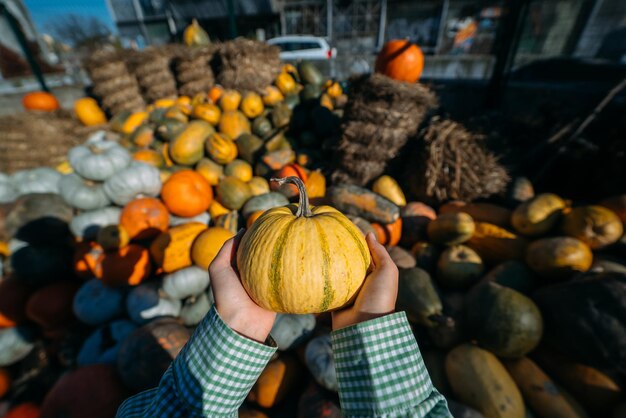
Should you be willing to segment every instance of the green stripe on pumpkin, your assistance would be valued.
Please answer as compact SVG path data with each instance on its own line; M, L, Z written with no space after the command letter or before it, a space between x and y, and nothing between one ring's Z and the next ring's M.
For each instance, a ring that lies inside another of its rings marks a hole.
M321 226L315 218L311 218L314 223L318 233L322 252L322 273L324 281L324 286L323 290L324 296L320 308L320 312L324 312L328 309L334 298L335 292L332 286L329 270L330 260L330 250L326 234Z
M281 310L284 310L284 306L280 294L282 278L282 263L283 253L286 246L287 239L292 229L296 222L297 218L293 218L276 240L272 253L272 259L270 267L270 281L272 294L274 301L274 305Z

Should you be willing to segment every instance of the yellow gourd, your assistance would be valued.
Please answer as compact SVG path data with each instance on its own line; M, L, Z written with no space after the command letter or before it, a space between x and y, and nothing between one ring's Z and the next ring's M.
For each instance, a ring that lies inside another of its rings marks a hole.
M105 114L99 106L95 99L89 97L85 97L77 100L74 104L76 114L81 123L87 126L93 126L103 124L107 122L107 119Z

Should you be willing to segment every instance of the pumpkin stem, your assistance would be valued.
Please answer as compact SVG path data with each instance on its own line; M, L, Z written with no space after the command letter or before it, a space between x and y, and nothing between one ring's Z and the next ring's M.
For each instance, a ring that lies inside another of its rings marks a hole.
M293 184L298 188L299 196L299 203L298 208L296 213L296 217L312 217L313 215L311 209L307 192L304 184L302 180L295 176L291 176L284 178L271 178L270 180L277 183L281 186L288 183Z

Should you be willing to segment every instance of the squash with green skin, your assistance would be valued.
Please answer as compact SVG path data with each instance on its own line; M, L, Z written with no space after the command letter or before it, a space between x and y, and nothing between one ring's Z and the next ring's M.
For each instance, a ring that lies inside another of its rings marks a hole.
M323 76L317 67L313 63L306 61L302 61L298 66L298 73L302 79L305 84L322 85L325 80Z
M271 192L270 191L270 187L268 182L265 178L261 177L255 176L248 183L249 187L253 196L257 196Z
M482 275L484 270L484 266L480 257L475 251L468 247L463 245L455 245L447 248L441 255L438 262L437 277L439 283L449 288L460 289L466 288L477 281Z
M232 161L237 157L237 147L234 141L226 135L218 133L212 133L206 140L205 147L207 153L212 160L219 164L227 164Z
M264 138L272 133L273 129L272 125L270 121L267 117L263 116L258 116L260 117L255 118L252 125L252 133L260 138Z
M593 250L601 249L616 242L622 237L624 230L621 219L612 211L602 206L590 205L575 208L565 214L563 218L562 229L565 234L578 239L587 244Z
M154 282L141 284L135 287L130 291L126 300L126 306L129 317L136 323L140 325L147 323L156 318L165 317L178 317L182 306L180 300L171 297L162 291L162 282Z
M238 150L239 157L252 165L256 161L258 157L263 151L264 143L262 139L255 135L247 133L240 135L237 139L236 145Z
M10 259L12 272L21 280L30 285L38 285L47 284L55 280L60 277L69 277L71 273L72 250L68 245L25 245L16 250L12 251Z
M353 185L339 185L331 187L326 191L331 205L343 213L349 215L358 216L372 222L377 222L383 224L389 224L395 222L400 216L400 208L392 202L373 192L361 187Z
M34 169L17 171L10 176L10 182L20 196L33 193L59 193L59 182L62 176L62 174L51 168L44 167Z
M526 256L526 262L531 269L546 279L559 280L567 279L577 272L585 272L591 267L593 260L593 254L586 244L574 238L568 237L556 237L552 238L546 238L535 241L529 245Z
M537 284L537 280L536 276L530 268L523 262L516 260L509 260L496 266L485 275L479 283L488 282L494 282L503 286L508 287L528 296L535 288Z
M261 195L255 196L249 199L243 207L242 214L245 218L249 217L253 213L259 211L265 211L276 207L285 206L289 204L289 202L286 197L282 194L277 192L270 192Z
M312 335L316 326L316 320L315 315L309 314L303 315L281 314L277 314L274 324L270 333L274 339L279 350L286 351L296 348L306 342Z
M60 194L69 205L81 210L92 210L101 208L110 204L110 201L101 184L94 183L82 180L77 174L68 174L59 180L59 188Z
M181 310L180 317L184 325L189 327L198 325L208 313L213 303L213 299L208 297L206 292L201 294L187 298L184 302Z
M160 193L162 185L160 174L158 168L139 162L133 162L131 165L115 174L106 180L104 184L104 190L108 197L117 205L124 206L139 195L152 196L156 196Z
M443 306L428 272L419 268L401 269L398 284L398 295L396 305L398 311L403 310L407 312L407 316L410 321L426 327L450 326L453 322L450 318L443 315Z
M275 106L270 113L272 124L275 128L281 128L289 125L292 115L292 111L284 101Z
M252 179L253 175L253 171L251 165L245 161L239 159L235 159L226 165L224 169L224 175L228 177L229 176L237 177L242 181L247 183Z
M164 141L171 141L175 139L185 128L187 124L184 122L177 119L171 118L164 118L159 124L156 129L156 135Z
M182 132L176 136L169 146L169 151L170 156L175 163L187 166L193 165L200 161L204 155L204 145L207 138L215 132L214 128L209 123L202 120L195 120L190 122Z
M89 140L86 144L75 147L69 150L68 155L68 159L74 171L82 177L89 180L102 181L107 179L127 167L130 163L132 158L129 152L116 142L105 140L102 135L102 139L97 139Z
M217 188L217 193L218 199L222 205L231 210L238 210L251 198L251 193L248 184L235 177L225 177L220 183Z
M307 345L305 351L305 364L313 376L317 383L326 389L332 391L338 391L338 384L332 347L331 342L331 338L329 334L323 334L312 339Z
M473 219L466 213L461 212L459 213L451 213L443 214L430 222L427 227L428 236L431 241L438 244L451 245L460 244L470 239L474 233L475 227Z
M70 229L74 235L79 238L95 238L100 228L109 225L119 223L121 213L121 209L116 207L104 207L106 208L98 209L93 211L85 212L75 216L70 223Z
M205 269L195 266L191 266L166 275L163 277L163 291L173 299L184 299L188 297L198 295L204 291L208 286L210 281L208 271Z
M465 306L465 310L470 331L479 344L500 357L509 358L519 358L531 351L538 345L543 333L543 323L540 311L533 301L515 290L501 286L492 282L488 282L475 287L469 294Z

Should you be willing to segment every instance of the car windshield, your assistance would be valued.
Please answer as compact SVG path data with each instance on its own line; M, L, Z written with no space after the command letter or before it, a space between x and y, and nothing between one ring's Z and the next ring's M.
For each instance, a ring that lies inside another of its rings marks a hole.
M273 44L277 46L284 52L296 51L316 49L321 49L320 43L312 41L278 41Z

